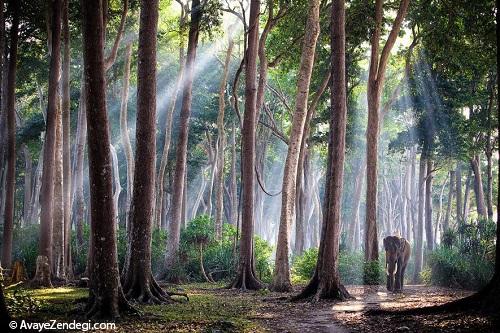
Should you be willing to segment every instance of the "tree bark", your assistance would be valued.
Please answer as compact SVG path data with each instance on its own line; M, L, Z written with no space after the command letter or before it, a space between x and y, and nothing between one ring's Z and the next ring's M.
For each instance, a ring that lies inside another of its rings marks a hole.
M432 223L433 211L432 193L433 179L434 178L433 171L434 173L433 167L434 163L430 157L426 158L427 164L427 172L425 180L425 225L426 243L427 249L430 253L434 248L433 225Z
M480 218L487 218L488 215L486 206L482 180L480 155L476 154L471 161L472 169L474 173L474 192L476 201L477 211Z
M345 0L334 0L331 11L331 26L332 76L331 99L330 130L328 150L328 159L324 213L319 253L315 272L310 282L296 298L304 298L312 296L316 299L334 299L345 300L351 297L341 282L338 271L338 260L340 236L340 225L344 167L345 149L345 140L347 117L346 76L345 59Z
M53 278L59 281L64 281L66 269L65 266L64 236L65 232L64 217L64 208L63 177L63 139L62 118L62 114L59 110L56 117L56 142L54 162L55 171L54 184L53 218L52 223L52 257L50 261L52 268L52 274Z
M61 85L62 87L62 102L61 100L62 112L63 142L63 190L64 196L63 200L64 204L64 245L65 271L66 278L71 279L73 276L73 271L71 255L71 219L72 197L72 192L71 155L71 126L70 115L71 111L70 104L70 50L69 13L69 0L63 0L62 23L62 38L64 53L63 52Z
M151 252L152 230L154 219L156 151L156 139L155 135L156 119L156 48L159 0L142 0L141 4L138 55L136 143L135 165L141 165L141 168L135 168L132 203L130 214L129 242L127 248L127 255L123 273L123 288L127 299L142 303L156 303L171 302L170 296L157 284L152 274L151 263Z
M10 34L10 57L8 67L6 90L6 103L5 108L7 124L7 149L5 158L7 165L7 170L5 182L5 197L2 254L1 263L3 267L10 268L12 257L12 248L13 228L15 197L15 178L16 156L16 122L15 99L16 73L17 66L18 34L19 25L20 5L19 1L9 2L9 7L12 6L13 16L12 24Z
M236 154L236 127L233 119L231 130L231 169L230 186L231 208L231 212L230 216L231 216L229 223L235 226L239 225L238 220L239 213L238 215L238 192L236 162L237 157Z
M31 155L27 146L23 144L22 147L25 163L24 187L23 215L23 221L24 225L29 225L31 222L29 218L31 214L30 210L31 210L30 204L31 204L32 187L33 173L33 164Z
M216 203L215 226L215 233L216 239L220 240L222 237L222 233L224 197L224 169L225 161L224 157L225 145L225 132L224 128L225 106L226 108L225 98L226 88L230 62L234 43L231 32L228 38L228 44L224 64L222 76L219 88L219 111L217 121L218 138L217 139L217 160L216 164L217 168L216 175Z
M242 214L239 261L237 275L229 287L244 290L248 289L253 290L261 289L263 285L256 276L255 270L253 246L254 220L254 197L255 141L257 106L257 93L256 78L257 68L256 64L258 47L259 24L260 8L260 0L251 0L247 48L245 58L245 109L241 137L241 163L242 195L241 199L242 207Z
M465 187L464 200L463 199L464 205L462 215L462 222L465 223L468 219L470 208L470 193L472 174L472 169L469 167L468 169Z
M128 232L129 226L129 217L133 188L133 181L135 165L134 164L134 158L128 130L128 101L129 89L130 73L131 51L132 44L130 42L126 44L124 59L124 71L121 96L120 115L120 130L121 142L125 153L127 170L127 186L126 190L127 194L125 208L126 229Z
M422 269L423 261L423 245L424 229L425 213L426 185L427 165L427 161L425 157L421 155L420 159L419 168L418 191L418 215L416 228L415 225L414 228L416 229L415 240L415 264L413 277L413 281L417 284L420 280L420 273Z
M104 37L103 14L100 0L86 0L81 2L83 19L84 71L86 95L86 115L89 126L88 133L89 181L91 185L90 197L91 221L91 238L90 242L92 247L89 271L89 297L87 307L87 316L93 318L107 318L114 319L119 317L122 311L131 309L122 291L119 277L116 238L115 213L112 198L112 178L109 127L106 106L106 92L104 62Z
M456 177L456 187L455 191L456 201L456 226L460 226L463 220L463 216L462 191L462 180L461 165L460 160L457 164L457 165L455 173Z
M377 177L378 143L380 127L379 123L380 113L380 100L383 86L384 86L386 68L389 56L397 37L408 8L409 0L401 0L393 25L386 42L379 56L379 52L380 48L379 44L381 35L383 20L383 0L375 0L375 28L371 40L371 52L367 94L368 108L367 149L367 182L365 240L365 261L378 261L377 210Z
M60 73L61 61L60 53L61 49L61 24L62 0L52 0L51 40L48 98L44 156L42 183L40 198L41 207L40 228L39 257L46 257L49 264L49 270L42 269L40 274L36 274L37 279L32 282L36 285L48 286L46 282L50 280L50 276L45 276L44 272L50 274L51 261L52 255L52 230L54 191L55 169L56 133L58 114L61 110L60 109L58 90ZM40 258L40 262L45 261Z
M157 179L157 203L155 207L156 211L156 221L158 225L162 222L160 216L164 207L162 206L164 193L164 177L169 155L172 132L173 116L179 92L183 81L185 66L185 56L184 35L186 22L188 18L188 13L181 4L181 15L179 21L180 36L179 37L179 70L177 78L167 109L167 115L165 123L165 136L163 149Z
M110 150L112 165L113 183L113 202L115 209L115 218L117 222L117 226L119 222L118 216L119 218L118 207L119 199L122 188L120 182L119 170L118 159L117 153L115 148L111 143L110 145Z
M292 289L291 283L289 261L289 238L290 230L295 214L296 186L297 173L300 150L306 118L310 83L314 63L316 44L320 29L319 22L319 0L313 0L309 2L308 16L305 28L306 33L303 41L301 58L297 82L297 92L290 136L287 156L285 162L283 178L281 212L277 245L275 265L271 289L280 292L286 292Z
M199 29L202 11L201 5L199 0L193 0L192 5L186 62L185 77L183 89L182 107L180 113L180 120L176 154L176 163L173 184L172 206L168 233L166 259L166 270L169 271L176 265L180 236L180 229L181 225L185 219L182 208L185 189L185 180L187 156L187 149L189 125L192 97L192 91L196 53L198 43ZM173 271L168 273L169 280L174 281L178 281L178 277Z
M487 211L489 220L493 220L493 214L494 216L493 207L493 166L492 157L494 149L492 142L492 111L494 103L495 97L495 90L494 88L496 79L491 77L489 86L490 90L490 96L488 108L487 125L488 126L486 140L487 140L486 145L487 172L487 186L486 191Z
M357 229L359 228L360 220L360 212L361 196L365 178L364 176L366 168L366 163L364 159L359 166L357 174L355 178L355 182L352 207L353 211L352 219L349 225L348 238L348 246L351 251L355 251L357 249L355 240L356 236Z
M446 213L445 218L443 222L443 232L446 232L450 227L450 220L452 204L454 194L454 190L456 186L455 183L456 176L455 175L455 171L450 169L449 174L450 180L449 187L449 191L448 196Z

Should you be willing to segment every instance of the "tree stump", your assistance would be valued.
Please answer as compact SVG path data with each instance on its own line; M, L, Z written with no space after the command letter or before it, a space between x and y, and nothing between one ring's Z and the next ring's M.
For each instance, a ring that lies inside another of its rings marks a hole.
M35 288L52 287L51 279L50 274L51 273L50 269L49 260L47 256L42 256L38 255L36 262L36 271L34 279L30 282L31 287Z
M11 284L14 284L27 280L26 270L25 269L24 264L20 261L15 261L13 265L12 270L10 281Z

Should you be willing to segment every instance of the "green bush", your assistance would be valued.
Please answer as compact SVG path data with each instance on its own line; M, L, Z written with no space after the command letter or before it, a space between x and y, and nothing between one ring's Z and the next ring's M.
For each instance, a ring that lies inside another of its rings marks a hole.
M295 283L300 282L305 282L309 280L313 276L314 272L317 262L318 252L318 248L311 248L304 251L302 255L293 257L293 259L291 271L292 275L292 279Z
M254 252L256 272L259 279L265 282L270 282L272 278L272 270L271 261L272 249L269 243L263 239L256 235L254 237Z
M473 290L477 290L486 285L490 280L494 272L494 262L476 254L465 254L456 247L452 248L440 247L432 253L429 258L430 273L430 283L435 285Z
M347 284L359 285L364 284L365 275L370 285L371 284L375 284L384 283L384 276L380 274L383 270L383 261L368 263L364 263L364 256L362 252L349 252L345 250L342 250L339 255L338 266L339 275L342 283ZM313 248L308 250L307 250L300 256L295 257L292 264L292 280L295 282L301 282L308 281L313 275L317 260L318 252L318 248Z
M450 229L443 234L441 246L429 255L429 264L430 272L425 273L429 276L424 276L426 282L436 285L475 290L479 289L488 283L494 273L495 251L495 236L496 226L495 222L485 219L481 219L460 224L456 230Z
M34 276L35 272L36 263L36 259L38 255L39 249L39 224L26 226L14 228L13 236L13 240L12 257L13 262L17 261L21 261L24 265L27 274L30 278Z

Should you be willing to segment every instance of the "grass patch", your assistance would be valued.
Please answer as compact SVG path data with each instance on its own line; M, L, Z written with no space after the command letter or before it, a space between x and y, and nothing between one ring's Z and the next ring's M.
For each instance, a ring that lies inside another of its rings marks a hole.
M181 290L189 295L189 302L158 305L138 305L137 308L142 312L143 316L125 316L117 325L117 332L129 332L133 331L150 332L168 331L169 332L261 332L265 331L255 322L256 311L260 302L250 300L247 294L241 294L237 291L222 289L226 284L196 283L177 286L168 286L172 290ZM84 311L85 299L88 295L88 289L71 287L36 289L28 289L16 286L5 291L12 304L17 297L19 304L24 304L14 314L16 318L39 322L53 319L66 322L74 320L85 322Z

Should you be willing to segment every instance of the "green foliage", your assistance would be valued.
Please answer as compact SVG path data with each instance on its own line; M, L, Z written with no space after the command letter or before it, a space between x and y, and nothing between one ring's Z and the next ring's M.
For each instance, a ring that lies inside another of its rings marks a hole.
M429 261L431 273L429 283L442 286L475 290L479 289L488 283L493 275L494 271L494 264L485 258L477 255L467 255L459 251L456 247L450 248L440 247L431 254Z
M204 244L204 265L206 273L212 275L213 280L224 280L228 281L234 277L237 267L238 252L237 243L235 247L236 229L233 225L224 224L222 238L220 241L212 241ZM179 264L178 271L184 279L191 281L204 281L200 271L200 265L199 248L198 243L189 240L204 239L209 234L211 238L213 234L213 220L206 216L199 216L189 223L187 228L181 232L181 247L179 257ZM272 276L271 258L272 250L271 246L264 240L257 236L254 236L254 251L256 271L258 277L264 281L270 281ZM202 234L201 238L197 237Z
M292 274L292 279L296 282L306 281L313 276L317 261L318 253L318 248L311 248L304 251L302 255L294 257L291 270Z
M6 292L4 294L7 307L10 315L15 316L30 314L32 314L39 310L43 301L33 297L29 290L22 288L16 288L11 292Z
M263 239L256 235L254 237L254 252L256 271L257 275L259 279L265 282L270 282L272 277L272 273L271 260L272 249L269 243Z
M39 243L39 224L20 227L14 228L13 239L13 244L12 255L13 261L21 261L24 265L26 272L30 277L34 275L35 272L36 260L39 250L38 241Z
M493 275L494 271L495 253L495 231L496 226L494 221L484 220L471 221L462 224L455 230L449 230L443 235L442 244L439 248L431 253L429 260L430 271L425 273L423 277L425 282L436 285L476 290L487 284Z
M368 284L378 284L383 283L383 276L381 273L383 270L383 265L382 261L376 262L365 263L363 252L350 252L342 250L339 255L338 269L341 281L344 284L361 285L365 283ZM294 282L303 282L307 281L313 276L316 265L318 253L318 248L307 249L301 256L295 257L292 266L292 278Z
M182 234L182 238L187 242L193 243L198 245L200 244L204 245L208 244L214 240L214 230L215 226L213 218L207 215L200 215L188 223L188 226L183 230Z

